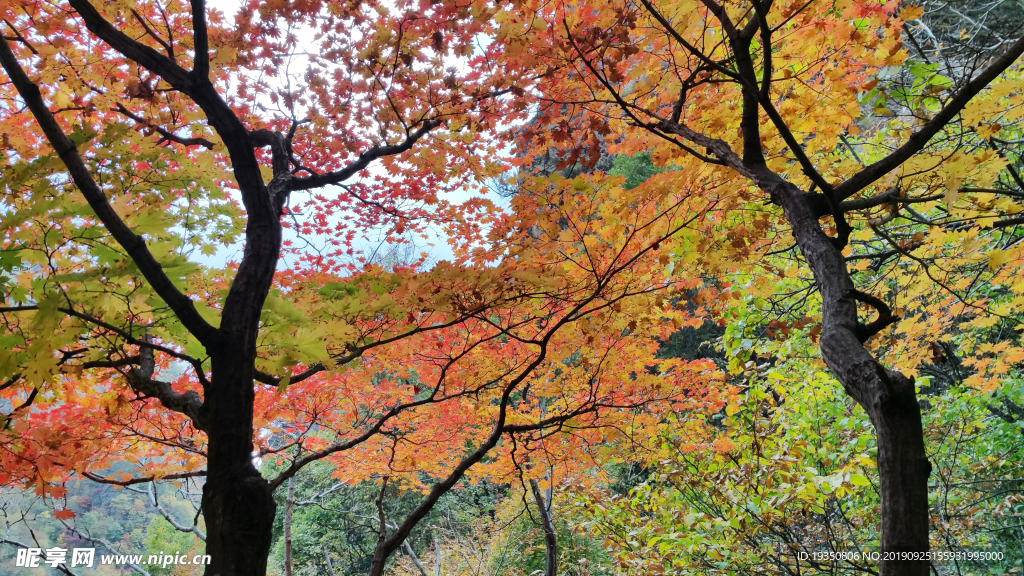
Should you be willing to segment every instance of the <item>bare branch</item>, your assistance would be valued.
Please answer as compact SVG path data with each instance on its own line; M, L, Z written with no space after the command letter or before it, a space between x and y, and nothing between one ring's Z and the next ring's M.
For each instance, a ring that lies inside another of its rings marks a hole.
M215 147L214 143L207 139L199 137L187 138L181 137L166 129L158 125L153 124L144 118L133 113L120 103L117 103L117 111L120 113L160 134L163 140L181 144L187 147L199 145L211 150Z
M183 532L192 533L205 542L207 538L205 534L199 529L197 523L190 526L180 524L171 516L170 512L159 503L157 491L157 486L155 481L149 483L148 492L151 503L162 516L177 530Z
M173 59L173 51L170 45L156 34L149 26L145 19L134 9L131 9L131 13L140 24L149 36L153 38L157 42L167 51L169 57Z

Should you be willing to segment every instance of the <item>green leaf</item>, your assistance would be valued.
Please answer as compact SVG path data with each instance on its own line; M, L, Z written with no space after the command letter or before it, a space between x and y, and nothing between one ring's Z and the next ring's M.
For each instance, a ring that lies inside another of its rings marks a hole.
M289 373L282 377L277 387L277 393L282 394L286 391L288 386L290 383L291 374L289 370Z
M850 474L850 480L851 484L855 486L869 486L870 484L869 480L863 475L859 474Z

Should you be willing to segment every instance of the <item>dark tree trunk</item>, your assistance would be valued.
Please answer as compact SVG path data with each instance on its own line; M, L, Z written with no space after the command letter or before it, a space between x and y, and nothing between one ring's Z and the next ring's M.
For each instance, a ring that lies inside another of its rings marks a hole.
M880 557L878 563L880 576L927 576L931 564L926 560L913 558L929 550L928 479L931 469L925 450L921 416L913 379L883 367L862 344L863 326L857 317L858 297L841 251L824 232L804 193L765 169L757 172L759 185L779 200L792 227L794 236L813 273L821 294L823 310L821 341L822 357L848 394L865 410L874 426L878 450L877 462L880 481L881 513Z
M927 551L929 547L928 479L931 469L925 450L920 409L912 380L901 376L893 379L896 393L886 398L880 398L874 407L866 409L875 427L878 455L877 459L882 505L881 534L881 553L902 553ZM880 563L881 576L901 575L926 576L929 572L930 562L924 561L882 559Z
M276 509L268 484L250 464L249 469L239 467L232 473L209 477L204 487L203 500L203 510L207 525L207 543L206 552L211 558L211 563L206 569L205 576L265 576L271 541L271 530Z
M226 351L212 357L213 376L203 407L208 425L209 448L207 481L204 486L202 504L207 527L207 553L211 558L211 564L206 568L205 576L265 576L272 535L272 528L276 507L270 487L253 464L253 361L244 354L236 354Z

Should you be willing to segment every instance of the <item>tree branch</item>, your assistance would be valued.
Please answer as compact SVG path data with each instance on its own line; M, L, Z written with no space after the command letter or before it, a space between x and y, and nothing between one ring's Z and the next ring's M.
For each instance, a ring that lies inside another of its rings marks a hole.
M191 8L193 24L194 52L195 56L192 74L203 81L208 81L210 67L208 31L205 10L205 0L191 0Z
M153 124L144 118L133 113L120 103L117 103L117 111L140 124L144 125L160 134L163 140L174 142L188 147L193 146L200 145L213 151L215 144L209 140L201 137L186 138L179 136L168 130L158 125Z
M894 315L889 307L885 302L878 298L869 294L853 289L848 292L847 296L857 301L868 305L874 308L878 314L878 318L868 324L858 323L856 331L856 335L862 344L868 340L873 336L888 326L900 320L899 316Z
M167 51L168 57L173 58L173 51L170 45L156 34L149 26L146 21L135 9L131 9L131 13L140 24L149 36L153 38L158 43Z
M151 503L156 509L176 530L188 533L192 533L204 542L207 540L206 535L200 530L196 524L189 526L180 524L171 516L170 512L161 505L158 500L156 482L149 482L148 494L149 494Z
M136 338L124 330L88 314L67 307L58 307L56 310L96 325L112 332L123 338L130 344L158 351L189 363L195 369L198 379L204 387L210 383L206 380L200 360L161 345L152 342L144 338ZM132 356L123 360L107 361L92 361L81 364L82 368L114 368L139 363L140 356ZM20 305L22 306L0 307L0 312L39 311L38 305Z
M73 142L62 130L45 103L38 87L33 84L21 67L6 41L0 41L0 62L43 131L51 145L65 165L74 182L94 212L110 233L126 251L155 291L168 305L185 327L202 343L212 342L217 336L218 330L205 321L198 312L190 298L177 289L148 249L143 238L133 232L113 209L102 190L93 178Z
M557 544L556 535L549 508L551 502L546 502L536 479L530 479L529 484L541 517L545 541L546 557L546 568L544 576L557 576Z
M1024 51L1024 35L976 77L970 81L948 101L946 105L907 140L904 144L884 158L868 166L835 188L836 197L840 200L844 200L873 183L900 165L920 150L968 104L970 100L1014 63Z
M33 548L23 543L13 540L6 538L0 538L0 543L4 544L8 544L19 548L26 549ZM69 569L65 564L60 564L56 568L61 572L69 576L77 576L77 574Z
M189 77L187 72L168 57L122 33L111 25L88 0L68 0L70 5L80 16L89 30L120 53L163 78L174 88L188 94L193 88L193 83Z
M230 342L238 342L241 335L255 333L263 303L270 286L281 248L281 227L279 213L264 182L248 130L220 95L209 79L208 43L204 3L197 0L192 3L196 56L195 69L189 74L167 57L129 37L111 24L86 0L67 0L81 17L89 30L124 56L157 74L174 88L189 96L203 110L210 124L217 132L226 146L243 204L249 217L245 232L246 240L242 259L223 305L220 331L207 331L204 336L196 335L206 347L226 346ZM239 335L239 338L219 338L220 332ZM239 345L248 346L243 340Z
M130 386L137 394L158 399L164 407L185 415L190 418L197 429L205 431L208 423L201 416L202 400L196 391L189 391L182 393L175 391L170 383L153 379L155 367L152 348L142 348L140 352L141 359L140 366L131 368L126 375Z
M428 119L423 121L420 128L410 133L403 142L393 145L375 146L364 152L351 164L340 170L324 174L293 179L288 187L290 191L306 190L343 182L368 166L373 160L387 156L400 154L412 148L415 143L435 128L441 125L442 121L435 119Z
M170 474L159 477L155 476L140 478L132 478L124 481L116 480L97 475L90 472L83 472L82 476L92 481L99 483L120 486L122 487L152 482L159 480L174 480L199 477L206 477L206 471L197 471L193 472Z
M90 536L85 534L75 526L68 524L65 520L60 520L66 529L82 538L91 542L100 544L109 550L112 554L119 554L119 552L111 543L104 539ZM127 564L130 568L141 576L150 576L150 573L139 565L134 563Z

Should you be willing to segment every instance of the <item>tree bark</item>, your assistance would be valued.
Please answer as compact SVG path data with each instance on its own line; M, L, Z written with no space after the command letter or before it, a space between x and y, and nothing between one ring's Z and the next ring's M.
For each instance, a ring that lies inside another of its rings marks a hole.
M441 576L442 558L442 553L440 544L435 534L433 541L436 556L435 559L435 576Z
M265 576L272 536L272 528L276 507L270 487L255 468L253 460L253 366L254 346L251 354L236 353L228 346L226 351L212 356L212 378L202 409L209 423L208 474L203 493L202 506L207 525L207 552L212 558L205 572L205 576Z
M409 556L417 570L421 576L429 576L418 556L407 539L402 544L402 550Z
M764 170L756 170L755 179L763 189L779 199L797 242L813 273L821 294L823 310L821 341L822 357L846 391L867 413L875 429L878 452L877 462L880 481L881 515L880 556L878 564L880 576L927 576L931 562L920 558L929 548L928 478L932 469L925 450L921 415L913 380L896 371L889 371L876 360L861 342L854 285L849 275L842 252L823 231L803 192L780 177Z

